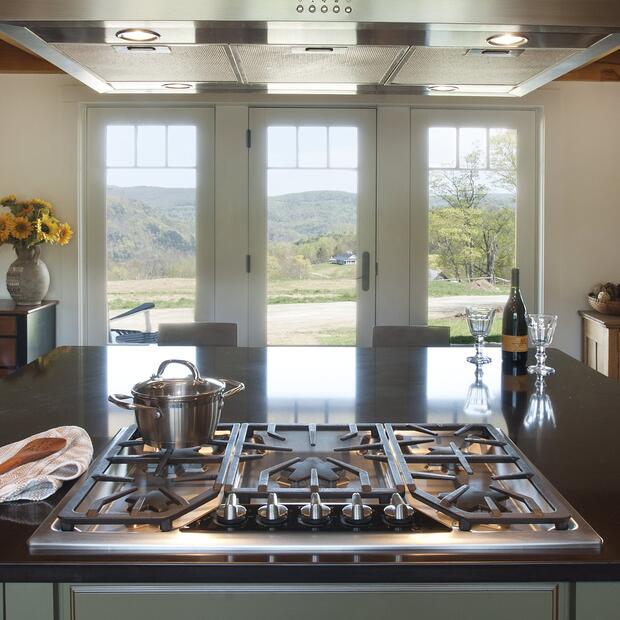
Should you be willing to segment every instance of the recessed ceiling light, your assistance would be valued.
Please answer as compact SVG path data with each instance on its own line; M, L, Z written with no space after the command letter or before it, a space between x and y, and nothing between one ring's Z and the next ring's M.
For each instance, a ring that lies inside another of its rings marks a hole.
M129 28L127 29L121 30L116 33L116 37L123 40L135 42L151 42L159 39L161 35L155 31L139 28Z
M453 92L458 90L458 87L453 85L432 85L428 87L429 89L435 92Z
M492 45L505 47L516 46L522 45L528 42L528 38L522 35L515 34L511 33L506 33L502 34L496 35L490 37L486 39L487 43Z

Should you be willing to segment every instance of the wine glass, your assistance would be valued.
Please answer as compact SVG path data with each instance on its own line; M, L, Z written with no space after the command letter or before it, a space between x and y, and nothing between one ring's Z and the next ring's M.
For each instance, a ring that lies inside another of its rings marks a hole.
M475 381L470 385L463 410L465 414L476 416L485 416L490 415L492 411L489 405L489 390L483 380L483 371L481 366L477 365L475 372Z
M494 319L495 309L484 308L480 307L466 307L466 316L470 332L475 340L475 355L467 358L468 362L478 365L486 364L492 362L491 358L483 354L484 342L485 337L489 334Z
M546 357L546 349L552 342L558 319L557 315L543 314L528 314L527 319L529 337L530 341L536 348L536 364L527 367L528 373L543 376L549 375L555 373L555 369L545 365Z

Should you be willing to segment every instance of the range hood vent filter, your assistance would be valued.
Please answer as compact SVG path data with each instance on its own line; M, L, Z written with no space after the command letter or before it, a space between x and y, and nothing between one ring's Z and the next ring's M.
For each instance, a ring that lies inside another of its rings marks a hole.
M519 54L509 58L495 57L489 54L473 54L468 48L416 47L392 81L393 84L404 85L452 84L456 85L469 84L500 85L517 85L571 56L579 50L573 49L523 49Z
M79 63L108 82L135 82L138 75L140 81L161 83L166 82L238 82L237 77L223 45L177 45L169 46L170 53L149 53L139 52L119 53L111 46L103 44L56 43L56 49Z
M405 52L407 48L398 46L354 46L343 48L336 47L338 53L299 53L299 46L269 45L233 45L232 49L242 73L249 84L278 83L330 83L353 84L379 84L389 73L393 65Z

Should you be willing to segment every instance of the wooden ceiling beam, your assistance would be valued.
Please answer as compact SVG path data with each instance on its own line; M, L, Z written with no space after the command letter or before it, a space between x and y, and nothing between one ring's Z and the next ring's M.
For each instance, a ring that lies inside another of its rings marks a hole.
M557 79L561 81L620 81L620 50L618 50L590 64L572 71Z
M63 71L54 65L31 53L19 48L4 40L0 40L0 73L9 74L42 74L63 73Z

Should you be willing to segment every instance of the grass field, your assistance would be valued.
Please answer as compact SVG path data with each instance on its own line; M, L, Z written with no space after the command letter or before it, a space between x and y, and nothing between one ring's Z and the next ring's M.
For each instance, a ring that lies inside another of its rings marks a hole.
M346 301L355 301L357 296L355 275L357 267L326 264L312 265L311 276L306 279L283 280L273 279L269 281L267 304L324 303ZM160 309L193 307L195 298L195 280L187 278L162 278L150 280L128 280L108 282L108 301L110 310L126 310L146 301L151 301ZM509 286L492 287L445 281L434 281L429 283L429 297L442 297L464 295L508 294Z

